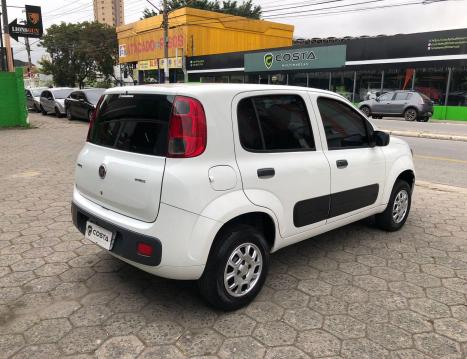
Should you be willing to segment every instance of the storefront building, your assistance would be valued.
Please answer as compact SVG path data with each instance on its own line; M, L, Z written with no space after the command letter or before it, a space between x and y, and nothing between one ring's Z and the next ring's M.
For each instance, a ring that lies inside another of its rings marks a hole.
M333 40L331 44L315 43L304 45L255 51L247 51L205 56L193 56L187 58L187 70L190 82L227 82L279 84L312 87L329 90L339 93L355 103L391 90L416 90L430 97L435 103L434 119L449 120L467 120L467 29L452 30L367 38Z
M169 53L170 82L179 82L185 80L184 73L185 61L187 57L255 50L267 48L283 47L292 45L294 26L267 21L250 19L221 13L189 8L182 8L169 13L168 49ZM163 75L164 61L164 47L162 21L162 14L116 28L119 47L119 63L132 70L134 79L139 83L162 82L161 76Z

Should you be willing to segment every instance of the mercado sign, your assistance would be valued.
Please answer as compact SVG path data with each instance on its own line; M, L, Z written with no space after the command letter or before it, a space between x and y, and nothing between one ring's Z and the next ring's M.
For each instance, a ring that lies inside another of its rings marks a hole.
M163 37L162 36L158 38L147 38L147 39L135 37L126 39L120 41L122 42L119 46L119 56L122 60L126 57L145 54L149 53L153 53L158 50L162 51L164 47ZM184 44L184 39L183 35L176 35L168 37L168 48L171 49L179 48L183 48Z
M344 67L346 59L346 45L336 45L334 46L311 47L303 48L292 48L263 52L248 53L244 55L244 62L245 72L283 71L288 70L305 70L312 69L335 68Z

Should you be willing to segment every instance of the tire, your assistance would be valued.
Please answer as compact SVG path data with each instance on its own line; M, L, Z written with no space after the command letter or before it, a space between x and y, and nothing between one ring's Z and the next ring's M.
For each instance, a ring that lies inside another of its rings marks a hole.
M377 226L383 230L391 232L399 230L405 223L409 214L411 206L412 189L406 181L398 180L393 187L388 205L384 212L376 215L375 217ZM397 207L402 209L397 211ZM406 203L404 206L404 198Z
M58 108L56 106L55 108L55 114L57 118L61 118L62 116L62 115Z
M40 112L40 108L39 110L36 104L33 105L33 110L38 113Z
M267 275L269 264L269 247L262 233L253 227L245 225L237 225L227 229L220 233L212 248L202 277L197 281L201 294L212 306L223 310L230 311L243 307L252 301L260 291ZM243 254L249 253L252 254L246 258L252 262L245 262L245 258L238 257L238 253ZM249 283L237 284L236 279L243 280L249 278ZM239 268L230 264L238 259ZM226 287L232 286L230 290Z
M68 107L67 106L66 112L66 116L70 122L71 121L74 119L71 113L71 109Z
M408 108L404 111L404 119L407 121L415 121L418 117L418 113L416 109L412 107Z
M41 104L40 108L41 114L45 116L46 114L47 116L47 113L43 107L42 106Z
M363 106L359 109L368 117L372 116L371 115L371 111L369 107L367 106Z

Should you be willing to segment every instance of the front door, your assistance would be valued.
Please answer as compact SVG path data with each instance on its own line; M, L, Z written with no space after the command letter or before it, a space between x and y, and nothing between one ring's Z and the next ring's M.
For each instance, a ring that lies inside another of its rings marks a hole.
M330 179L330 168L320 143L317 125L311 109L310 99L305 91L280 91L259 91L243 93L234 98L232 109L236 156L241 175L244 191L249 200L258 206L268 208L276 215L282 237L288 237L325 224L329 209Z
M372 111L373 113L382 114L392 114L392 101L394 94L394 92L390 92L382 95L376 100L375 100Z
M371 134L373 130L369 122L350 105L335 97L331 96L311 95L314 104L321 118L320 128L322 135L326 140L327 147L324 152L329 162L331 169L331 199L328 223L332 222L374 207L380 203L385 183L386 162L382 148L372 145Z

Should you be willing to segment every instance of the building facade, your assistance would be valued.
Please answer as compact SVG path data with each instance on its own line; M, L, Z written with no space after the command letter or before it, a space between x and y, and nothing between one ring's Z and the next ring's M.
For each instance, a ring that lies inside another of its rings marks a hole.
M114 27L124 25L124 0L93 0L94 12L94 20L100 23L104 23Z
M169 13L169 32L168 41L170 77L171 82L184 81L183 69L185 60L190 57L279 47L292 46L294 26L267 21L258 20L191 8L181 8ZM161 82L161 71L164 67L164 49L162 19L162 14L122 26L117 27L117 34L119 45L119 63L131 68L138 83Z
M273 49L266 49L250 52L240 52L206 56L195 56L187 59L187 70L190 82L233 82L281 84L319 88L333 91L339 93L355 103L388 91L404 89L416 90L430 97L435 102L435 112L432 118L446 120L467 120L467 29L452 30L368 38L346 39L313 45L303 45Z

